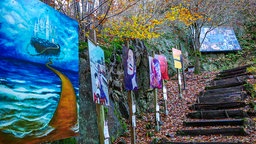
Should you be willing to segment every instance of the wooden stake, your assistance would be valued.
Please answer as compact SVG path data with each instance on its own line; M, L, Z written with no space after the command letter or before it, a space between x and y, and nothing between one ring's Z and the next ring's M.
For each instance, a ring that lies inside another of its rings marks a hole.
M128 92L128 97L129 113L129 118L131 130L130 129L131 139L131 144L136 144L136 134L135 130L136 124L135 114L134 114L136 110L134 103L132 92L130 89ZM129 41L127 41L127 47L129 50Z
M160 130L159 122L160 120L159 108L158 101L157 88L154 88L154 98L155 112L155 128L156 132L159 132ZM155 57L155 53L153 50L153 59Z
M183 88L185 91L186 87L186 83L184 70L183 57L182 53L181 56L181 60L182 70L183 82L183 86L184 86ZM179 42L179 48L181 51L181 45Z
M134 102L133 101L133 97L130 90L129 92L128 90L128 98L129 112L129 117L131 129L130 134L131 132L131 144L135 144L136 142L136 138L135 127L134 123L135 125L136 121L133 121L136 119L133 119L134 114L133 109Z
M163 88L162 87L163 92L164 102L164 107L165 115L168 115L167 100L167 89L166 89L164 80L162 80Z
M182 70L183 82L183 87L184 85L183 90L187 89L186 88L186 81L184 69L183 59L183 55L182 57L182 61L181 62L182 66Z
M99 136L100 144L104 144L105 137L104 136L104 122L105 118L104 113L104 109L103 105L99 104L96 104L97 117L97 121L99 133Z
M157 89L158 88L154 88L154 98L155 112L155 128L156 132L159 132L160 130L159 122L160 120L159 108L158 104Z
M179 94L179 98L182 98L181 83L181 78L180 73L178 68L177 70L178 84Z

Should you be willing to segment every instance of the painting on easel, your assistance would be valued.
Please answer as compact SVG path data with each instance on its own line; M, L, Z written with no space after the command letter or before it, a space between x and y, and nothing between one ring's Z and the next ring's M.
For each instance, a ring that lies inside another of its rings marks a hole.
M37 0L0 0L0 9L1 13L0 18L0 55L1 59L0 64L0 144L31 143L39 143L53 141L78 135L79 126L78 121L78 105L77 101L79 94L79 75L78 46L78 23L72 19L58 12L49 6Z
M105 63L104 56L104 51L98 46L97 46L89 40L88 41L89 51L90 63L91 75L92 85L93 101L98 104L107 105L109 105L108 86L108 85L106 77Z
M160 64L158 60L159 59L154 58L150 56L149 57L149 64L150 80L150 88L158 88L158 89L162 88L162 82L161 71Z
M128 47L123 46L123 54L122 58L123 58L124 76L124 86L126 90L137 90L138 88L137 84L136 71L136 63L134 57L133 51L132 50L127 48Z

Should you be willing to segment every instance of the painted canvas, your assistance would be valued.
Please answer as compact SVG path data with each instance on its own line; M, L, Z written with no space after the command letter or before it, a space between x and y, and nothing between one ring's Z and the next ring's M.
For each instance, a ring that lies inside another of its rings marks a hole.
M158 89L162 88L162 80L161 73L160 64L158 60L159 59L154 58L150 56L149 55L149 60L150 76L150 88L158 88Z
M70 137L77 135L79 130L78 119L78 104L77 100L79 95L79 80L78 41L78 23L43 3L37 0L0 0L0 58L1 56L0 65L0 144L32 143L38 143L47 142Z
M177 49L173 48L172 49L173 56L174 62L174 67L180 69L182 68L181 57L181 51Z
M123 58L124 75L124 86L126 90L137 90L137 86L136 71L136 64L134 59L134 55L132 50L127 48L128 47L123 46L123 55L122 60Z
M160 63L161 75L162 79L165 80L169 80L168 71L168 65L166 57L163 55L155 55L155 58L158 59L159 63Z
M109 105L108 87L108 83L106 78L105 61L104 56L104 52L100 47L95 45L94 43L89 40L88 39L89 55L90 59L90 63L91 77L92 85L93 101L98 104L107 105L105 106Z
M241 48L235 34L233 29L230 27L218 27L210 31L208 30L211 28L207 27L203 27L201 30L200 40L202 44L200 50L202 52L211 52L236 51L241 50ZM205 35L205 33L207 33L206 37L204 37Z

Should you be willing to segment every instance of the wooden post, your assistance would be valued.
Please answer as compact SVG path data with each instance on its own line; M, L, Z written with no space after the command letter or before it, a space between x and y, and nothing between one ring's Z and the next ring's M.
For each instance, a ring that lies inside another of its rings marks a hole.
M164 80L162 80L163 86L162 90L163 90L164 103L164 107L165 115L168 115L167 100L167 91Z
M182 65L182 69L183 83L183 87L184 85L183 90L187 89L186 88L186 81L184 69L183 59L183 55L182 57L181 63Z
M130 133L131 135L131 144L135 144L136 142L136 135L135 131L136 123L134 112L135 114L135 109L133 99L133 95L132 97L131 91L128 91L128 97L129 113L129 117L131 129Z
M135 106L133 97L132 92L130 89L128 92L128 98L129 114L129 118L131 130L130 129L131 139L131 144L136 144L136 134L135 130L136 124L136 120L135 116L136 108ZM129 41L127 41L127 47L129 50Z
M167 90L166 89L164 80L162 78L162 87L164 102L164 107L165 115L168 115L167 102ZM160 52L159 50L159 54L162 54Z
M179 98L182 98L181 83L181 78L180 73L178 68L177 71L177 75L178 79L177 77L178 81L178 85L179 93Z
M186 88L186 83L184 70L183 57L182 53L181 56L181 60L180 58L181 61L182 69L183 83L184 88L183 86L184 91ZM179 48L181 51L181 45L179 42Z
M104 144L105 139L104 132L104 125L105 119L104 110L104 106L100 104L96 104L97 120L98 129L99 135L100 144ZM93 32L93 38L96 45L97 43L96 31L94 30L90 32Z
M103 105L99 104L96 104L97 117L97 121L99 133L99 136L100 144L104 144L105 137L104 136L104 122L105 118L104 113L104 109Z
M155 112L155 128L156 132L159 132L160 130L159 122L160 120L159 107L158 103L158 99L157 88L154 88L154 98ZM155 57L155 53L153 50L153 59Z
M157 92L157 88L154 88L154 98L155 112L155 128L156 132L159 132L160 130L159 122L160 120L159 108L158 101Z

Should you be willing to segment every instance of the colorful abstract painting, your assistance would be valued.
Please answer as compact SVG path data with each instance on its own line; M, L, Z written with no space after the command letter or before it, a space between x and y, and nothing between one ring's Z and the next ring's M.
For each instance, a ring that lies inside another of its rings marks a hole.
M166 57L163 55L155 55L155 58L158 59L159 63L160 63L161 75L162 79L165 80L169 80L168 71L168 65Z
M98 46L97 46L89 40L88 41L89 53L90 61L90 65L91 75L92 85L93 101L98 104L109 105L108 87L108 83L106 77L105 62L104 55L104 51Z
M128 47L123 46L123 55L122 60L123 58L124 75L124 85L126 90L137 90L137 86L136 71L136 64L134 59L134 55L132 50L127 48Z
M150 74L150 88L158 88L158 89L162 88L162 82L161 71L160 64L158 60L159 59L154 58L150 56L149 57L149 68L150 72L149 70Z
M210 31L210 28L208 27L203 27L201 30L200 38L200 42L202 43L200 50L202 52L211 52L230 51L236 51L241 50L241 48L235 34L233 29L230 27L218 27ZM205 36L206 33L206 38Z
M70 137L78 135L79 126L78 123L78 104L77 100L79 95L79 78L78 39L78 23L43 3L37 0L0 0L0 55L1 59L0 64L0 144L35 143L42 143Z

